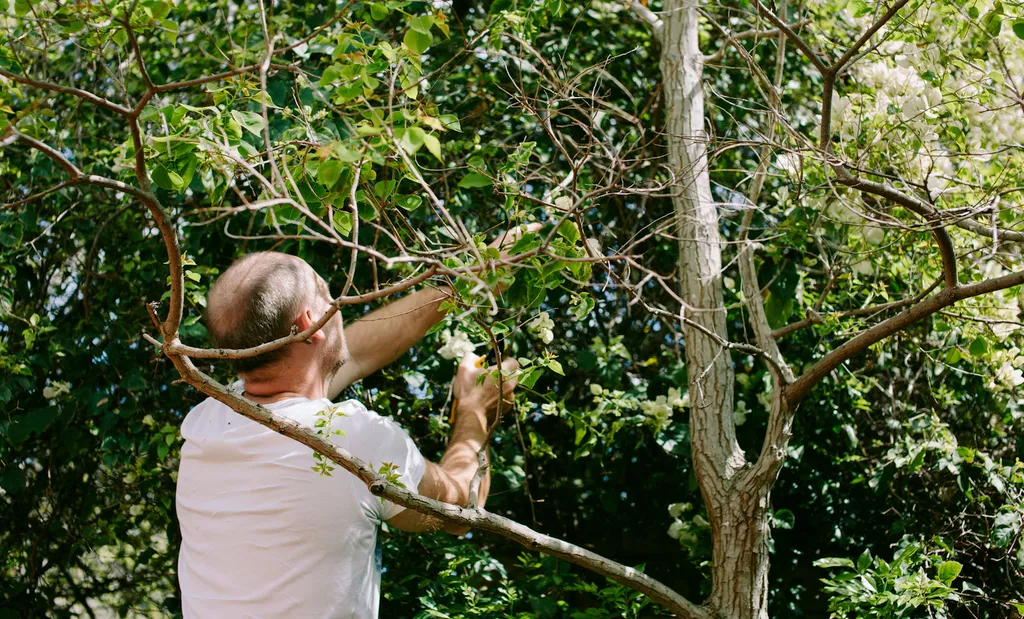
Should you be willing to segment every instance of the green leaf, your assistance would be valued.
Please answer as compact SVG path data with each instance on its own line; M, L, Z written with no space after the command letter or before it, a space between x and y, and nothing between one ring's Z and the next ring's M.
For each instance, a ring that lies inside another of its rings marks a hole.
M15 14L20 17L24 17L26 15L31 11L31 7L30 3L26 0L15 0L14 9L15 7Z
M438 119L445 129L457 132L461 132L461 126L457 116L445 114L438 117Z
M986 338L982 336L978 336L973 340L968 349L971 355L976 357L984 355L988 352L989 348L988 342Z
M438 160L443 162L440 143L438 138L431 134L425 134L423 137L423 143L431 154L433 154Z
M776 511L772 518L772 528L789 530L794 528L795 522L795 516L792 511L785 509L781 509Z
M467 188L490 187L492 184L491 180L487 177L477 172L470 172L459 181L458 186L463 188Z
M431 15L424 15L422 16L413 17L408 20L408 24L411 29L417 32L430 35L431 28L434 24L434 17Z
M414 211L422 205L423 201L421 196L412 194L414 195L410 195L398 196L396 199L396 203L405 210Z
M1010 602L1009 604L1014 607L1016 611L1020 614L1021 617L1024 617L1024 603L1014 602Z
M400 147L409 154L415 154L423 144L426 133L422 128L416 127L407 129L396 131L396 136Z
M317 172L317 180L328 189L331 189L341 177L343 166L339 161L331 160L325 160L320 163Z
M872 557L870 551L871 550L865 550L860 556L857 560L856 566L858 571L862 572L870 566Z
M554 372L560 375L565 376L564 371L562 366L559 361L555 360L556 359L552 359L547 362L548 367Z
M384 2L376 2L371 5L371 18L376 21L382 21L391 13Z
M982 18L982 25L990 36L995 37L999 35L1001 30L1003 18L1000 12L996 10L992 10Z
M579 229L575 223L567 220L558 228L558 235L565 239L568 242L573 245L581 238L580 235Z
M946 561L939 565L937 572L938 579L948 584L958 577L961 572L963 567L962 564L956 561Z
M1010 511L998 514L994 520L990 538L992 545L999 548L1008 546L1016 537L1020 529L1021 524L1019 515L1015 512Z
M390 196L398 183L392 179L387 181L380 181L374 184L373 189L374 195L383 200Z
M14 221L0 225L0 245L7 247L15 247L21 243L23 236L23 227L20 221Z
M814 561L813 564L815 567L826 568L834 568L839 567L854 568L854 562L847 558L842 558L830 557L828 558L822 558Z
M336 211L333 218L333 224L336 231L343 236L348 237L353 228L353 219L350 212L342 211Z
M414 54L419 55L423 53L433 42L433 37L429 32L425 33L411 28L406 33L403 40L405 44Z
M231 117L237 121L244 129L257 136L261 136L263 129L263 120L261 115L254 112L245 111L231 110Z
M152 181L159 187L171 191L180 191L184 186L184 182L180 175L173 171L161 165L157 165L152 169L151 176Z
M542 369L538 367L533 367L523 372L519 377L518 381L519 385L528 389L532 389L542 374Z
M1020 20L1014 22L1012 28L1015 35L1020 39L1024 40L1024 21Z

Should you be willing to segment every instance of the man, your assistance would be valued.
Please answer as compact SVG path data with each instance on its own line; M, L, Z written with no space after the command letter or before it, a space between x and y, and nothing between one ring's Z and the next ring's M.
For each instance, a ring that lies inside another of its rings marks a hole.
M313 471L313 451L248 419L210 397L191 411L182 424L183 445L176 493L177 509L183 540L178 563L184 618L280 617L345 618L377 617L381 560L377 531L382 523L411 532L442 529L458 535L466 531L372 496L359 479L340 469L328 477ZM450 293L446 290L425 289L393 302L343 330L340 312L309 339L254 358L236 361L241 380L235 385L249 399L313 428L318 421L331 420L323 434L375 468L388 462L406 487L438 500L465 505L477 466L477 453L486 445L488 422L501 397L509 400L515 381L505 381L502 395L492 380L477 381L487 369L476 368L477 356L470 354L460 364L453 388L457 404L449 446L439 464L425 461L408 435L393 422L350 400L334 406L331 402L347 386L398 358L444 316L437 307ZM246 348L308 328L330 307L328 284L303 260L283 254L268 252L249 255L237 261L219 278L209 293L207 321L211 339L217 347ZM490 481L485 475L479 489L479 505L484 505ZM518 366L510 359L502 369L512 371Z

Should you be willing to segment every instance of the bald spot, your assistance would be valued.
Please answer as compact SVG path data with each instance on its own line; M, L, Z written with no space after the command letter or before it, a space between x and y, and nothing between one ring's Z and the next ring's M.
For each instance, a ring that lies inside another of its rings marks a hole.
M288 335L295 319L317 292L320 278L306 262L296 257L277 252L262 252L248 255L236 261L217 279L208 296L206 316L207 327L214 345L223 348L249 348ZM251 358L236 360L236 368L242 372L251 371L279 359L284 353L284 348Z

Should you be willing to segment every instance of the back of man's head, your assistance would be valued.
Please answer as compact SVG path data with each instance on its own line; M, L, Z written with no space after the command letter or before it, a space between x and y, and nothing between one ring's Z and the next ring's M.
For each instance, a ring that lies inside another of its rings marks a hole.
M261 252L244 256L233 263L215 282L208 295L206 315L206 323L212 343L215 347L236 349L249 348L289 335L294 321L315 294L315 273L309 265L299 258L276 252ZM242 375L263 368L285 357L290 347L286 346L264 354L231 361L236 369Z

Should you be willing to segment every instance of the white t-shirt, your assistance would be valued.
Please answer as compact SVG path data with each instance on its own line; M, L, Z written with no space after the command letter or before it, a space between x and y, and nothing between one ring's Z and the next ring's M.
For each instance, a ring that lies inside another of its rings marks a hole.
M379 525L405 509L370 494L363 482L339 466L327 477L313 471L313 450L242 416L210 397L192 410L182 423L183 444L176 493L177 512L183 537L178 570L185 619L277 618L372 619L378 615L381 557L377 536ZM346 416L336 416L331 428L343 430L344 436L330 436L334 442L376 468L386 461L397 465L401 483L416 490L427 465L412 440L398 425L351 400L337 405ZM325 399L294 398L273 403L267 408L314 428L317 413L332 403Z

